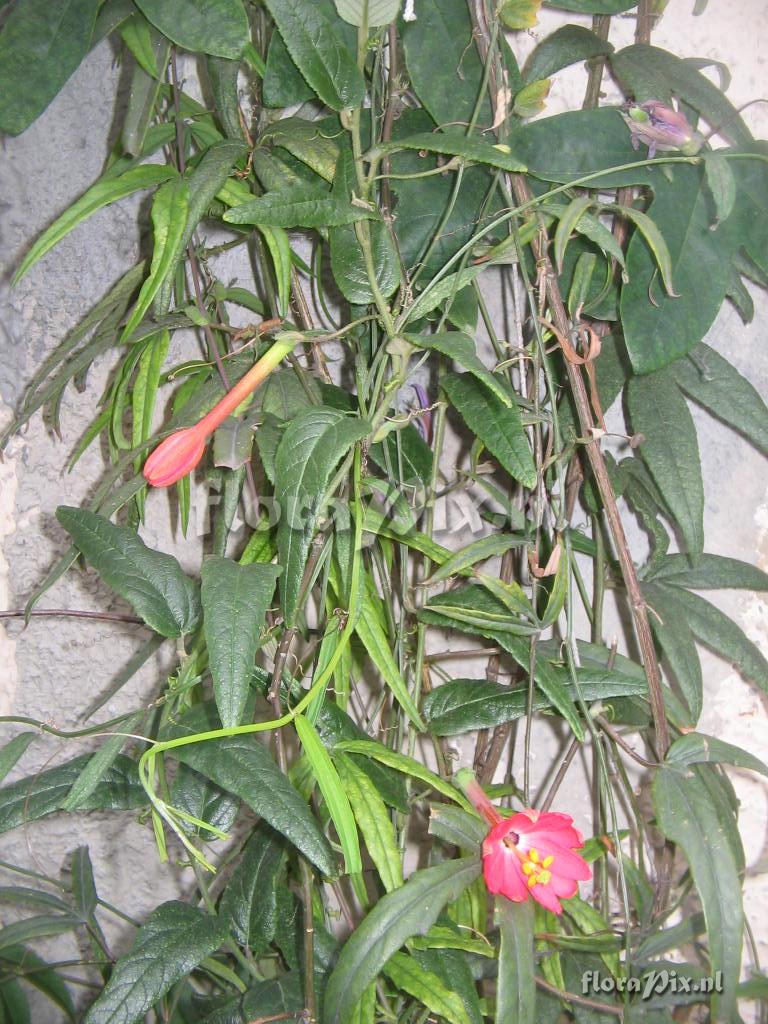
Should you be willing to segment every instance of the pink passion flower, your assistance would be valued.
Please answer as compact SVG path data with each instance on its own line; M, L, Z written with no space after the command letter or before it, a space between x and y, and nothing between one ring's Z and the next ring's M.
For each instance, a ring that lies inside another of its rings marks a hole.
M583 835L573 826L573 819L567 814L528 809L503 819L470 772L460 772L456 780L477 809L491 825L491 830L482 845L483 871L487 888L491 893L503 895L515 902L523 902L530 896L552 913L562 914L561 900L577 895L579 881L588 881L593 876L590 867L576 851L584 847Z

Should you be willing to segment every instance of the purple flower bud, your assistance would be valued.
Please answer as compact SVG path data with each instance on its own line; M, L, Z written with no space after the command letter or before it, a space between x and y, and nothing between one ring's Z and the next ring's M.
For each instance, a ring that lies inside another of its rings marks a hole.
M700 148L704 141L701 135L695 131L682 113L656 100L649 100L637 106L630 106L623 116L630 129L632 147L637 150L641 141L648 146L648 156L652 159L658 151L681 151L687 155L694 155Z
M418 382L411 385L417 400L416 408L425 411L416 416L414 422L425 442L429 443L431 438L432 414L429 410L431 405L427 394L424 388Z

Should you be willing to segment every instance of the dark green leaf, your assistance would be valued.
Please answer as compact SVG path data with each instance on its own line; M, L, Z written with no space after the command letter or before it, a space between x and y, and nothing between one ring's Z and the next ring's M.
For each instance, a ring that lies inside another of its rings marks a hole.
M35 732L23 732L14 737L5 744L0 750L0 782L4 779L22 756L31 743L39 733Z
M171 789L171 802L173 806L225 833L229 833L237 817L241 804L240 800L185 764L180 764ZM187 822L184 827L189 834L201 836L211 842L216 837L203 828ZM211 723L211 728L219 727L220 723L217 719Z
M729 1020L736 1004L736 987L739 977L743 923L741 885L738 870L726 832L736 829L734 818L727 820L712 803L709 791L702 778L703 767L692 767L689 776L667 768L658 769L653 785L653 800L658 825L666 837L681 846L687 858L703 907L707 928L712 970L723 970L723 994L712 993L711 1004L713 1020Z
M275 829L284 835L326 875L336 875L335 859L329 845L305 802L277 766L266 747L248 735L201 742L173 748L172 756L184 762L225 790L238 796ZM182 725L178 731L189 732L189 726Z
M59 914L55 915L38 915L28 918L0 927L0 952L7 948L32 940L56 936L72 930L81 923L79 918L72 914Z
M349 1024L355 1007L369 983L373 981L392 955L412 936L426 934L446 904L455 900L481 872L480 858L471 857L445 863L415 873L404 886L383 897L346 942L328 984L325 1000L326 1024Z
M201 52L229 58L238 58L249 39L248 19L241 0L136 0L137 5L144 14L161 32L180 46L193 52Z
M704 541L703 524L704 496L699 452L695 426L686 402L678 388L672 373L665 370L630 380L627 390L627 403L633 431L644 436L640 449L640 453L684 537L690 554L695 558L702 553Z
M169 637L183 635L195 629L200 619L200 602L196 586L182 571L176 559L169 555L149 549L132 529L115 525L95 512L59 505L57 517L86 558L107 584L128 601L149 626L161 635Z
M224 922L184 903L172 901L158 906L139 930L131 951L119 959L103 992L92 1005L85 1017L84 1024L136 1024L172 986L187 975L225 941L227 932Z
M336 830L344 856L346 873L351 874L362 873L362 865L357 827L350 803L335 766L326 748L309 718L304 715L298 715L294 720L294 726L310 767L312 775L323 797L327 810Z
M448 374L442 378L441 384L452 404L461 415L467 425L497 459L505 470L526 487L532 488L536 481L536 468L516 405L505 406L495 394L468 374Z
M457 188L457 171L410 180L393 180L392 188L397 198L396 212L398 245L403 264L406 268L422 266L425 277L431 277L476 232L484 211L484 201L491 181L487 168L476 165L465 169ZM399 175L417 174L437 168L436 158L430 154L421 155L412 151L399 151L391 157L392 172ZM405 111L393 127L393 139L431 130L433 124L425 110ZM453 196L454 187L458 192Z
M161 315L166 312L170 304L172 288L176 269L186 250L198 225L208 212L214 198L226 181L236 162L247 151L243 142L227 139L215 143L208 148L187 178L188 192L188 204L185 223L181 232L176 234L175 246L156 300L156 312Z
M313 98L314 92L292 60L279 30L275 29L271 37L267 58L262 90L264 103L267 107L278 108L291 106L302 103Z
M536 992L534 968L534 924L533 903L530 899L520 903L514 903L502 896L496 896L494 917L500 931L501 941L499 960L498 987L496 997L496 1024L507 1024L513 1020L518 1024L533 1024L536 1020Z
M407 813L408 803L405 782L401 773L370 758L357 755L350 755L350 759L367 775L385 802L403 813ZM315 724L324 742L331 747L344 740L367 740L367 735L353 721L350 717L335 704L326 699Z
M677 383L687 395L718 418L742 434L764 454L768 454L768 408L757 390L734 366L713 349L702 342L690 351L687 358L678 360L672 365Z
M437 735L452 735L480 728L491 728L524 716L528 709L527 686L514 688L486 680L454 679L434 689L424 700L423 709L431 731ZM581 670L580 691L586 702L611 698L642 695L647 691L640 680L632 680L617 673L607 673L606 678L596 678L594 673ZM536 711L551 707L553 701L545 695L538 692L533 697L532 710ZM564 679L558 683L564 688L570 703L576 702L577 693Z
M276 484L275 497L281 510L278 537L279 560L282 567L281 596L284 615L287 622L292 623L298 610L298 601L305 564L333 470L352 445L370 430L368 422L327 407L320 406L307 409L290 423L280 443L276 458Z
M418 965L424 970L436 976L449 991L460 997L469 1024L483 1024L483 1015L477 992L476 983L466 958L461 951L463 943L468 942L478 946L478 941L461 935L459 929L453 929L447 923L432 928L426 937L412 940L411 955ZM419 948L422 943L426 945L432 942L437 944L426 948ZM454 941L458 943L457 948L452 948L449 944ZM483 944L481 939L479 943L481 948ZM443 941L447 945L439 945Z
M0 833L4 832L58 810L72 787L89 761L92 755L85 754L59 766L18 781L0 789ZM146 802L146 794L139 781L135 763L127 757L119 756L84 804L78 809L82 811L101 809L125 809L143 806Z
M3 966L8 974L7 965L14 964L15 972L28 983L36 988L64 1012L70 1020L75 1021L76 1017L73 1002L67 986L58 974L46 962L30 949L20 946L3 949L2 954ZM21 1019L15 1016L9 1020L9 1024L22 1024ZM1 985L4 990L8 984L7 977Z
M75 811L84 806L129 739L130 735L144 718L144 712L139 712L120 723L119 731L114 735L108 736L97 751L91 756L86 767L79 776L62 804L62 810Z
M396 987L416 999L429 1009L432 1014L452 1024L469 1024L469 1018L461 998L446 985L438 975L428 970L412 957L402 953L395 953L384 966L384 972Z
M254 956L258 957L265 952L274 935L277 904L275 893L276 877L285 853L285 847L278 834L262 823L256 830L246 846L241 860L228 882L219 909L220 916L227 921L239 943L250 947Z
M437 351L453 360L483 383L503 405L509 408L515 405L509 390L504 384L502 378L488 370L476 353L475 342L470 336L457 331L421 335L405 334L406 340L418 348L424 348Z
M330 242L331 264L335 282L348 302L359 305L366 305L373 302L374 298L366 270L364 257L354 227L347 225L330 229ZM389 230L384 223L375 222L370 225L370 237L375 279L381 294L388 299L400 284L401 278L397 254L394 248Z
M483 69L477 50L472 44L472 25L468 9L463 3L446 3L441 0L420 0L416 19L404 25L402 35L407 68L412 85L420 101L437 124L470 123L483 81ZM490 124L490 104L485 98L480 106L479 124Z
M73 852L71 863L71 874L72 896L75 908L82 921L87 921L91 919L98 903L98 899L88 847L82 845Z
M636 162L643 157L631 147L629 131L617 108L605 108L592 110L570 111L530 123L512 132L509 143L517 158L525 164L531 174L546 181L567 182L590 175L596 175L589 182L590 187L617 187L622 185L655 183L659 177L658 168L642 167L606 173L606 169Z
M225 728L241 724L247 698L252 670L266 614L281 567L269 564L240 565L227 558L212 556L204 561L201 574L202 579L201 594L204 617L204 630L217 706L222 724Z
M666 762L671 765L685 766L707 762L728 764L735 767L748 769L768 777L768 766L755 756L740 748L711 736L699 733L688 733L676 740L667 753Z
M269 193L263 197L247 201L227 211L223 219L229 223L240 224L254 224L287 228L296 227L332 227L350 224L363 219L380 219L379 211L369 204L354 205L307 186L292 186L278 192Z
M699 596L681 588L674 588L674 601L680 605L690 628L700 643L709 648L725 660L731 662L745 678L764 691L768 691L768 662L757 647L731 619L713 605ZM672 597L673 588L667 588L667 595Z
M154 197L151 214L153 226L153 248L149 275L142 285L135 305L121 336L121 342L128 340L147 314L153 301L173 272L177 262L187 222L189 205L189 185L185 179L177 178L162 185Z
M425 132L410 136L399 136L395 141L375 147L375 153L386 153L406 149L431 152L458 157L470 163L479 163L513 172L526 170L525 166L516 159L509 147L503 144L492 144L479 138L453 132Z
M622 289L621 312L627 348L634 369L639 373L649 373L678 359L698 344L711 325L723 301L729 277L728 267L733 245L723 229L711 230L710 203L701 168L678 165L672 183L656 185L654 201L647 212L658 223L664 225L664 236L670 253L672 274L677 296L668 295L656 283L657 271L655 258L641 234L636 231L630 241L626 264L627 282Z
M243 142L243 130L240 118L240 111L238 93L238 77L240 66L240 60L214 56L209 56L206 63L218 120L227 138Z
M363 78L357 67L354 53L347 48L337 28L337 22L329 16L324 5L316 4L307 5L299 0L266 0L266 5L275 21L292 59L312 88L326 105L337 112L361 103L365 89Z
M488 833L488 827L476 814L472 814L460 808L444 804L432 804L430 807L429 832L443 840L470 852L479 852L481 845Z
M397 889L403 883L400 853L397 847L395 831L385 805L374 784L361 768L349 757L337 752L334 760L366 847L387 892Z
M176 176L176 170L163 164L134 167L118 177L107 175L89 189L58 218L37 240L30 249L14 275L14 282L18 282L32 266L74 228L96 211L137 191L153 187Z
M645 586L644 591L654 614L650 616L651 626L655 637L670 665L691 713L691 724L695 724L701 714L703 703L703 681L700 661L694 635L690 629L685 611L664 586Z
M17 135L24 131L47 107L86 55L99 4L98 0L61 0L54 9L44 0L22 0L12 7L0 33L0 132Z
M546 37L534 50L526 62L523 72L525 82L533 82L548 78L556 72L575 63L613 52L613 45L582 26L569 24L563 26Z
M665 50L645 44L634 44L615 53L610 57L611 67L627 94L639 103L652 99L669 102L672 92L697 110L723 137L740 145L749 145L752 137L737 110L715 85L689 62Z
M661 582L686 589L744 589L762 592L768 591L768 575L752 564L719 555L701 554L694 566L684 554L672 554L654 562L646 577L648 581Z

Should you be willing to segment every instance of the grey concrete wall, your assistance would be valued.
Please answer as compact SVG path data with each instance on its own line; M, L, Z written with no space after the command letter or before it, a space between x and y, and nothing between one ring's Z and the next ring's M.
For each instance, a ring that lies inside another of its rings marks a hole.
M0 416L7 418L36 366L139 254L141 197L101 212L66 239L12 291L6 277L39 232L100 175L107 152L122 72L109 45L101 45L86 61L44 115L23 136L3 142L0 181L2 223ZM62 404L63 444L49 437L38 415L9 449L0 470L0 606L17 609L67 542L53 515L58 504L85 501L103 472L103 453L91 448L72 476L63 471L67 455L95 413L111 363L108 358L94 367L83 395L69 388ZM147 635L139 626L36 618L24 632L17 621L0 624L0 714L30 715L64 728L77 728L83 707L101 691ZM135 917L192 885L189 870L158 863L150 827L133 813L45 819L0 839L0 857L58 878L68 852L84 842L90 846L99 886L112 901ZM706 531L708 550L745 559L768 569L768 501L765 462L742 440L696 412L707 492ZM738 18L728 0L712 0L702 17L691 19L693 0L671 0L653 41L680 54L706 56L728 63L734 75L730 95L737 104L764 93L764 57L757 42L767 37L768 17L763 0L748 0L738 6ZM762 754L768 742L768 719L763 701L732 668L708 654L705 658L707 702L702 729ZM768 956L768 883L764 874L768 805L764 783L734 775L742 807L742 829L750 871L746 883L746 903L763 960ZM763 342L768 302L757 294L755 322L745 329L732 309L725 307L708 340L744 372L764 395L768 392L768 356ZM42 601L43 607L127 610L94 577L73 572ZM152 495L146 541L176 551L191 570L200 562L200 540L182 543L173 531L163 495ZM768 652L768 606L761 595L720 595L717 599ZM155 692L170 659L163 651L99 713L105 720ZM86 744L39 737L28 750L12 778L89 749ZM579 105L583 94L583 74L576 68L557 79L547 113ZM588 829L590 805L581 773L575 768L563 791L562 802ZM557 747L547 726L536 726L534 782L539 784ZM564 18L549 10L538 29L514 42L526 50ZM768 136L768 112L758 105L744 114L757 133ZM60 960L78 955L67 938L49 943L49 955ZM117 920L107 930L116 950L124 947L127 931ZM619 18L615 41L630 40L633 22ZM638 561L643 553L643 538L634 530L632 539ZM56 1020L50 1009L40 1009L39 1020ZM233 261L230 272L248 274L248 268ZM174 356L193 341L181 338ZM479 675L476 662L464 674ZM12 877L0 871L2 884Z

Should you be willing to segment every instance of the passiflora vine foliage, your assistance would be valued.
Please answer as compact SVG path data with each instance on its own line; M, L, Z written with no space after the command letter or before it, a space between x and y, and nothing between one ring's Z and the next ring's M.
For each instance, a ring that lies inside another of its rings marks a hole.
M753 304L745 283L768 285L768 149L698 63L651 45L655 5L624 0L561 0L562 24L520 62L522 33L537 22L539 0L232 0L61 0L17 0L1 12L0 130L18 135L38 117L92 48L109 37L132 77L128 106L104 174L27 249L16 282L94 212L144 190L151 196L151 258L129 269L44 362L3 442L41 409L56 429L63 394L109 352L113 375L69 464L101 438L109 461L90 507L56 511L69 547L29 600L30 610L80 556L146 626L148 652L165 643L176 662L151 701L92 727L95 747L0 788L0 831L49 815L111 809L131 828L152 828L159 859L187 864L186 899L162 903L133 928L128 952L114 961L104 930L113 905L96 890L87 846L75 850L69 884L34 873L2 898L43 910L0 931L0 1017L27 1021L30 983L52 1001L50 1014L91 1024L267 1022L500 1024L611 1019L658 1024L695 1010L715 1021L737 1021L739 996L767 992L753 955L742 957L744 859L726 763L768 774L756 757L697 730L704 699L698 644L715 649L760 690L768 689L768 662L735 623L696 591L728 587L768 590L768 577L750 565L705 551L702 478L692 401L768 452L768 413L759 393L704 338L726 298L748 322ZM545 109L552 77L573 64L584 65L587 101L560 115ZM72 931L94 951L62 972L35 953L35 940ZM188 533L192 477L221 494L203 550ZM171 517L199 574L141 540L144 522ZM603 611L609 585L628 614L621 655ZM626 537L619 495L650 540L644 564ZM687 981L643 1000L644 977L665 966ZM0 750L4 773L20 759L36 733L20 732ZM612 15L636 15L636 42L617 50ZM439 508L471 509L472 530L441 527ZM605 436L621 399L632 444ZM598 105L609 74L621 94Z

